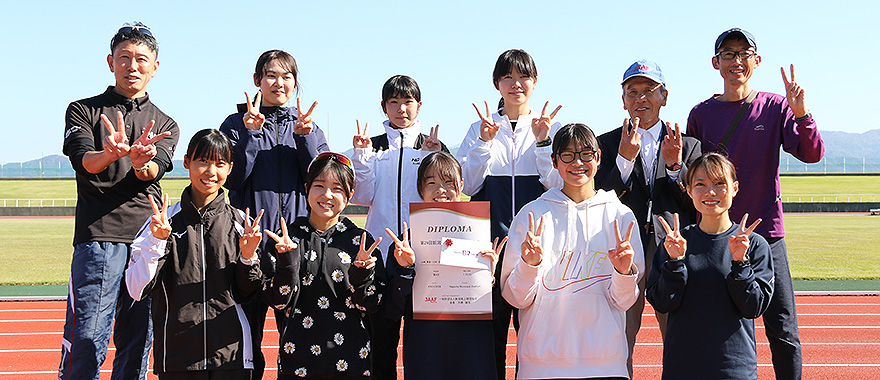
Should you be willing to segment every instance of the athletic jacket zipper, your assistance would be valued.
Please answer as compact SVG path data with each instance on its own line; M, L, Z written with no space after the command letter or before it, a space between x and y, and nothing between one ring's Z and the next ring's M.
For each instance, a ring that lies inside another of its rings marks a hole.
M404 142L404 138L402 132L400 132L400 142L398 170L397 193L397 197L398 221L395 229L398 231L398 236L402 236L402 206L401 208L402 198L401 190L402 184L402 167L404 148L403 144Z
M207 370L207 307L206 284L206 269L205 264L206 258L204 232L204 220L200 220L200 241L201 263L202 302L203 322L202 320L203 330L203 370Z

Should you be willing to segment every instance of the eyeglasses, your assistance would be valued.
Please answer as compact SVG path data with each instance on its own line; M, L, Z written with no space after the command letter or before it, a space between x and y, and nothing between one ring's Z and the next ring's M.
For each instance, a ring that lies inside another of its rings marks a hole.
M754 51L750 50L745 50L743 51L723 51L715 55L724 60L732 60L737 57L744 61L753 58L758 54Z
M569 163L574 162L575 158L579 158L584 163L592 161L596 158L596 152L591 150L585 150L577 152L565 151L558 154L558 158L564 163Z
M322 152L316 156L308 166L307 171L311 170L312 165L319 161L326 160L335 160L353 170L352 162L348 157L342 154L333 152Z
M133 31L137 31L142 34L155 38L152 33L150 29L146 26L139 22L133 25L126 23L118 30L116 34L129 33Z

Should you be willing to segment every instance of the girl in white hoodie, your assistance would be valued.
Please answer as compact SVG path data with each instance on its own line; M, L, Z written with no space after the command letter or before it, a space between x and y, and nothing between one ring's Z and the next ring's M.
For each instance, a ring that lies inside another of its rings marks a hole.
M641 242L637 234L631 234L636 220L630 209L623 205L612 191L594 190L593 178L598 168L600 157L596 137L586 125L577 123L564 126L553 138L552 161L564 182L563 188L551 188L539 198L523 207L511 224L508 248L521 250L521 254L508 253L503 256L501 278L502 296L512 305L520 310L520 329L517 337L518 379L579 378L629 378L626 363L628 352L625 330L625 312L635 301L638 293L637 282L644 268Z

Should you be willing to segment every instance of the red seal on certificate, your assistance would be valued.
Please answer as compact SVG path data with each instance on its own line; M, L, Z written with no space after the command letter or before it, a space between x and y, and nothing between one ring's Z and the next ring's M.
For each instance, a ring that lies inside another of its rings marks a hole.
M452 246L453 245L453 241L450 239L446 239L445 241L445 245L448 247Z

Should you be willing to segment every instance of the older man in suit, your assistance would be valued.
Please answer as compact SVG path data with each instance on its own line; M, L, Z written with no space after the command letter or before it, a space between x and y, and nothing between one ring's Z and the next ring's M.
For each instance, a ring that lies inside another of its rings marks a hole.
M681 135L679 124L660 121L660 108L666 105L668 93L662 71L656 63L646 60L638 60L625 71L622 83L624 108L630 114L622 126L599 136L599 145L602 152L600 167L595 179L597 188L615 191L622 202L633 210L636 216L644 247L646 274L650 272L650 268L656 248L664 239L666 233L658 219L663 218L672 226L674 213L678 213L681 225L686 226L696 221L695 209L685 189L684 179L689 164L701 154L700 142L695 138ZM636 335L640 327L644 304L645 274L639 282L640 297L627 313L627 326L626 330L629 347L628 368L632 376L632 355ZM657 314L661 335L665 333L666 317L662 314Z

